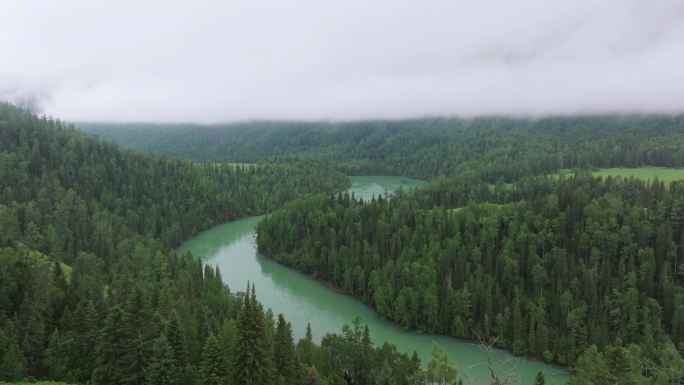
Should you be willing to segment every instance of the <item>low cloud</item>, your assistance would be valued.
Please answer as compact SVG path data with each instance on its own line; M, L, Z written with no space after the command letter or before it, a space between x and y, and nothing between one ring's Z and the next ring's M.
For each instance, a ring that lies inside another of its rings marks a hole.
M343 120L451 115L469 116L485 114L522 115L621 113L684 113L684 2L677 0L644 1L622 0L551 2L543 0L415 1L306 0L160 1L58 1L11 0L0 3L0 98L23 101L49 114L71 120L220 122L253 119Z

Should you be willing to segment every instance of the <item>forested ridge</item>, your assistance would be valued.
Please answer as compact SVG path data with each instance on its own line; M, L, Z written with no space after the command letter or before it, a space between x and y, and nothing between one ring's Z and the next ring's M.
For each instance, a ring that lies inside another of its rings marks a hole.
M358 323L334 335L326 336L319 347L309 338L294 344L291 327L281 316L276 317L257 302L253 287L245 293L231 292L222 281L220 272L189 255L177 256L170 247L187 237L217 222L273 210L287 200L307 194L338 191L348 185L347 177L324 168L303 163L282 166L264 165L245 167L200 164L123 151L115 145L81 134L62 122L39 117L5 103L0 108L0 380L42 379L99 384L289 384L344 383L343 376L364 378L365 383L375 383L380 376L390 383L407 383L412 377L421 378L420 362L396 351L392 346L374 347Z
M445 118L337 123L285 122L258 122L207 126L191 125L80 123L79 128L112 139L126 147L144 148L153 152L198 160L218 160L236 162L253 162L268 159L283 161L298 159L312 159L335 168L349 175L399 175L427 179L443 175L458 176L473 175L489 182L513 181L523 176L550 174L562 168L663 166L667 167L684 166L684 116L587 116L583 117L551 117L535 119L519 119L500 117L485 117L469 119Z
M530 354L564 364L574 364L588 346L595 345L601 350L614 343L637 346L649 355L664 347L675 352L684 342L684 247L684 181L666 186L661 182L648 183L632 179L600 179L585 175L569 178L534 178L517 183L495 202L479 201L453 210L403 193L389 199L381 197L365 203L346 194L293 202L258 225L260 251L280 262L320 278L373 306L381 315L407 328L490 342L519 354Z
M460 378L438 345L424 371L417 356L399 353L393 345L373 346L368 330L358 320L315 344L308 329L304 339L293 342L291 324L258 303L253 286L243 292L229 291L218 270L188 255L176 255L171 247L213 224L280 209L258 225L258 249L275 260L321 279L373 306L380 315L410 329L478 340L521 354L571 366L570 385L677 384L684 382L684 273L684 182L593 177L582 170L597 167L684 166L684 121L682 117L562 117L539 119L425 119L391 122L323 123L250 123L212 127L152 125L87 125L86 129L129 147L136 143L153 152L204 161L200 163L130 151L80 132L66 124L0 103L0 380L41 379L100 384L456 384ZM364 202L340 191L350 184L340 171L351 174L394 174L433 179L426 187ZM555 175L562 168L574 169L572 176Z
M258 248L264 254L328 282L372 305L381 315L407 328L493 342L518 354L529 354L564 364L588 364L601 350L632 349L629 378L635 381L642 375L653 379L657 365L640 359L672 355L676 358L667 365L684 364L676 348L684 349L684 275L681 265L684 255L684 182L664 183L617 178L600 179L583 174L569 178L544 177L526 179L496 191L488 185L461 190L470 201L462 207L445 205L445 196L459 191L440 191L440 183L413 194L400 193L390 199L380 197L366 203L344 194L292 202L258 226ZM595 372L582 380L604 383ZM595 356L582 359L584 351Z

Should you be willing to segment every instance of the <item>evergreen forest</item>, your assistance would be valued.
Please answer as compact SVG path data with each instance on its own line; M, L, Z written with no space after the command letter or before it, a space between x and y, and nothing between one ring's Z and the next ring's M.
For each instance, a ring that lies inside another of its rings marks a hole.
M409 331L457 337L568 368L570 385L683 384L684 376L684 180L611 176L607 168L684 167L684 116L587 116L528 119L496 117L350 122L256 122L216 125L78 123L73 125L0 102L0 381L19 382L58 381L71 384L132 385L310 385L469 384L440 345L434 345L428 362L389 343L374 345L368 327L359 319L314 341L311 324L297 342L290 321L258 302L259 286L229 287L220 270L190 254L173 251L183 241L215 225L250 216L268 214L258 225L257 249L271 260L306 274L371 306L382 317ZM346 192L350 185L347 175L394 175L428 180L424 187L361 199ZM492 372L490 385L519 384ZM547 383L541 371L534 385Z

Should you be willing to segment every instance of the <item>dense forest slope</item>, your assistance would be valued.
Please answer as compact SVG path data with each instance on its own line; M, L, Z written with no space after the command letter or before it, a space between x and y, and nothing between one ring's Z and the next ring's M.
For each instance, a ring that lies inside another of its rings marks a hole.
M343 194L293 202L258 225L258 250L278 261L313 275L372 305L382 316L408 328L472 339L484 339L519 354L530 354L563 364L588 363L597 357L582 360L583 353L596 356L598 351L631 348L630 377L654 376L652 358L667 355L675 357L668 365L684 363L675 347L684 348L684 216L684 181L665 185L659 181L649 183L633 179L595 178L585 174L569 178L542 177L523 180L496 193L489 187L468 189L470 203L462 207L444 205L444 196L459 192L448 187L441 195L439 184L413 195L401 193L391 199L381 198L365 203ZM684 379L684 368L677 379Z
M684 117L650 116L607 116L603 117L558 117L538 119L484 118L469 119L429 119L340 123L301 123L261 122L208 126L186 125L114 124L81 123L78 128L112 139L124 146L142 148L158 153L174 155L190 159L241 162L253 162L268 159L313 159L328 163L348 175L399 175L426 179L439 175L456 175L473 174L490 182L514 180L522 176L548 174L562 168L661 166L684 166L684 124Z
M379 375L393 383L406 383L411 377L422 378L419 362L397 352L392 346L373 347L359 324L343 329L342 334L326 336L320 347L307 338L295 346L289 324L261 307L251 289L247 295L231 293L222 281L220 272L189 256L178 256L170 249L182 239L217 222L248 215L270 211L292 198L319 192L331 193L347 186L348 178L324 168L307 164L243 167L198 164L123 151L115 145L81 134L61 122L37 117L7 104L0 104L0 380L42 379L101 384L296 384L311 378L328 383L344 383L343 376L365 378L354 383L374 383Z
M407 328L487 341L519 353L573 366L572 384L674 384L684 381L684 294L681 262L684 258L684 188L681 183L593 177L579 170L608 167L684 167L684 117L659 116L599 117L432 119L343 123L279 123L259 122L217 126L80 124L80 128L131 146L192 159L240 162L311 160L349 174L390 174L432 179L424 189L363 203L344 194L313 197L289 204L259 225L259 250L282 263L322 279L374 306L381 315ZM574 169L569 178L556 175L560 169Z

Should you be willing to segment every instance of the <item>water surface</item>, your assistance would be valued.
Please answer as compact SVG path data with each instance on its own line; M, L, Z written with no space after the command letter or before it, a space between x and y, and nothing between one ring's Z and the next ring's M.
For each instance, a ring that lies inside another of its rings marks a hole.
M318 341L326 333L339 332L342 325L350 323L358 315L369 327L373 341L377 346L389 341L401 351L411 353L416 350L424 364L428 363L433 340L445 347L450 359L456 364L465 383L488 383L489 375L484 363L488 357L476 343L444 336L417 333L403 330L393 323L380 319L373 310L354 298L332 291L319 282L270 260L256 252L255 227L263 217L259 216L242 219L216 226L186 241L178 248L179 252L191 251L195 255L202 257L205 262L218 266L225 281L232 290L244 290L248 281L255 283L257 296L266 308L271 308L275 314L282 313L292 323L295 340L304 337L307 322L311 322L314 339ZM567 378L563 369L536 361L517 358L506 352L495 349L491 358L507 371L512 369L521 372L523 384L532 384L537 371L545 372L547 383L565 384ZM365 199L392 191L399 186L403 188L415 188L424 182L406 178L382 176L378 177L350 177L352 184L350 190L355 196Z
M361 198L365 200L370 200L373 196L377 197L380 195L387 196L399 188L406 190L414 189L426 183L424 181L408 178L389 176L350 176L351 186L347 191L352 194L357 198Z

